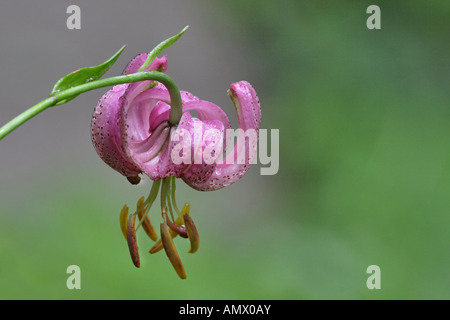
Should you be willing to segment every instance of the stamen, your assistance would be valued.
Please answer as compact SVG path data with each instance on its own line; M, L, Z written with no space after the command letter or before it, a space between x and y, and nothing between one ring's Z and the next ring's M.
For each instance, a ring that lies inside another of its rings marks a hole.
M127 226L128 214L129 210L127 205L125 204L121 211L119 219L120 219L120 226L125 239L127 239Z
M128 217L127 230L127 240L130 253L133 264L138 268L140 268L140 259L139 255L138 250L136 235L135 224L136 216L133 214Z
M186 229L184 225L179 226L175 224L169 219L167 219L167 223L170 229L175 232L179 235L184 238L188 238L188 233L187 235Z
M140 217L140 220L138 225L135 230L138 230L140 226L144 221L144 218L147 217L149 211L151 207L156 199L159 192L160 184L161 184L161 180L156 180L158 181L154 181L149 195L147 199L144 203L146 207L143 217ZM138 208L138 212L141 208Z
M186 275L182 264L174 244L173 239L179 235L184 238L189 238L191 246L189 252L189 253L193 253L197 251L199 247L199 236L195 225L189 214L190 210L190 203L185 203L181 211L179 209L176 204L175 193L175 177L163 178L161 189L161 211L164 222L160 225L161 233L161 237L150 250L150 254L154 254L164 248L165 251L169 259L180 278L185 279ZM174 219L172 208L173 210L174 208L178 215L177 219ZM171 220L168 216L168 210L170 212Z
M162 241L160 238L150 250L149 252L150 254L154 254L158 252L162 249L163 249L163 246Z
M193 253L197 251L199 247L199 235L196 227L192 219L189 214L186 214L182 216L185 223L185 227L188 237L190 241L191 247L188 253Z
M170 194L171 196L170 187L170 180L168 183L168 186L167 199L166 199L168 207L172 220L174 220L174 217L172 208L171 199Z
M181 215L184 216L185 214L189 214L190 210L190 205L189 203L185 203L181 212Z
M149 252L150 254L154 254L160 251L163 247L162 241L160 238L150 250ZM179 234L171 229L169 229L170 236L173 238L177 237ZM181 226L182 224L182 220L181 218L177 218L175 222L176 227L177 226Z
M175 193L176 189L176 178L174 177L172 177L171 193L173 206L179 217L181 215L180 211L176 203Z
M168 178L163 178L162 181L163 179L161 190L161 198L160 196L161 204L161 213L166 212L166 203L168 191L169 191Z
M167 223L167 215L165 215L165 222L160 225L162 242L166 253L172 265L177 273L181 279L186 279L186 274L182 263L180 259L176 249L172 238L169 232L169 229Z
M158 236L149 218L145 213L147 212L147 207L145 206L144 197L142 197L138 200L137 207L138 211L138 215L140 222L142 225L147 235L154 241L158 240Z

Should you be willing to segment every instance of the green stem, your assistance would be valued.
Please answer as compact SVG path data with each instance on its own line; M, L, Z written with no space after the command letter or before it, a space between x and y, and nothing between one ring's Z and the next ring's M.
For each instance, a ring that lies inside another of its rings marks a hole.
M56 96L52 96L40 102L19 115L10 121L0 128L0 140L10 133L18 127L38 114L50 107L55 105L57 100Z
M167 201L167 196L169 189L170 181L169 183L169 178L163 178L161 189L161 212L164 212L166 209L167 211L166 199Z
M171 193L173 206L179 217L181 217L181 214L179 208L177 207L175 195L176 187L176 179L174 175L172 178L171 176L172 182L171 189Z
M173 126L178 124L182 114L182 102L180 92L174 81L166 74L156 71L145 71L132 74L119 76L92 81L60 92L43 100L22 113L10 121L0 128L0 140L24 123L48 108L54 106L59 102L69 99L82 93L104 87L147 80L152 80L160 82L168 89L171 100L171 109L169 117L169 123Z
M154 181L149 195L147 199L144 203L143 207L146 207L146 211L145 213L140 220L138 226L137 224L136 231L137 231L141 225L147 215L158 195L161 183L161 180L157 180L155 181ZM141 209L142 211L142 207L135 212L136 215Z

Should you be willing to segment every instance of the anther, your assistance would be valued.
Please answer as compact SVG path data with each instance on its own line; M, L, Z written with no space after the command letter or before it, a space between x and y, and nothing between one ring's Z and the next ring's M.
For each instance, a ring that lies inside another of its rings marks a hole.
M124 205L124 206L121 211L120 216L120 226L125 239L127 239L127 226L128 214L129 210L127 205Z
M136 216L133 214L129 216L127 226L127 240L130 253L133 264L138 268L140 268L140 259L139 255L138 250L136 235L135 224Z
M188 238L188 233L187 235L186 229L184 225L181 225L179 226L175 224L168 218L167 217L167 222L168 226L171 230L179 235L184 238Z
M138 216L139 220L142 224L142 226L144 229L147 235L154 241L158 240L158 236L148 216L149 215L145 215L146 207L144 207L145 199L146 198L142 197L138 200L137 204Z
M159 239L152 248L151 248L149 252L150 254L154 254L158 252L162 249L163 249L163 244L161 239ZM172 239L178 236L179 234L171 229L169 227L169 233L172 238ZM175 225L181 225L182 221L181 218L177 218L175 222ZM167 215L167 214L163 212L163 218L168 216Z
M186 274L182 263L180 259L176 249L172 238L169 232L168 224L165 222L160 225L161 233L161 238L164 249L172 265L177 273L181 279L186 279Z
M199 235L196 227L192 219L189 214L186 214L182 216L185 223L185 228L187 232L188 237L190 241L191 249L190 247L189 253L193 253L197 251L199 247Z

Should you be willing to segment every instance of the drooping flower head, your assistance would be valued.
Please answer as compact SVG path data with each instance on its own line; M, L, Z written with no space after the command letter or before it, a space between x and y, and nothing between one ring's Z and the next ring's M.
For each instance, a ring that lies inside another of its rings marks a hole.
M199 242L198 234L189 212L190 206L186 203L180 211L175 200L175 179L180 178L188 185L200 191L210 191L222 188L239 180L248 170L255 154L258 141L258 131L261 119L261 111L259 101L255 91L248 82L242 81L232 84L228 92L236 108L239 127L237 144L233 147L229 120L225 112L218 106L211 102L203 100L186 91L180 91L182 106L181 116L175 123L171 123L171 97L167 88L159 82L149 80L132 83L117 85L102 96L95 109L92 121L92 141L97 152L104 162L128 179L133 184L139 183L141 174L147 175L154 183L148 199L140 198L135 214L128 215L128 207L124 206L121 215L121 224L124 235L127 239L133 261L136 266L140 265L135 236L136 229L142 225L150 238L156 241L158 237L148 217L149 211L161 188L161 212L164 220L161 226L161 238L149 252L154 253L164 248L173 266L181 278L186 277L183 267L171 239L178 235L190 239L192 253L197 250ZM124 70L124 74L136 73L147 59L148 53L142 53L131 60ZM167 57L155 58L146 70L155 70L164 73L167 69ZM135 229L135 215L140 219ZM196 112L196 117L190 113Z

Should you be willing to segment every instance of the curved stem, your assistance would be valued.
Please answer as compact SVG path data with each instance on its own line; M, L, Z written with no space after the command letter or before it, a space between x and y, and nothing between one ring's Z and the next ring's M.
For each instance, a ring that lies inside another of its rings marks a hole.
M0 128L0 140L10 133L18 127L38 114L50 107L55 105L57 100L56 96L52 96L40 102L17 116Z
M174 81L166 74L156 71L145 71L132 74L119 76L92 81L60 92L43 100L22 113L10 121L0 128L0 140L24 123L48 108L56 105L57 103L76 96L82 93L100 88L119 84L137 82L147 80L152 80L160 82L168 89L171 101L171 109L169 119L169 123L173 126L178 124L182 114L182 102L180 92Z

